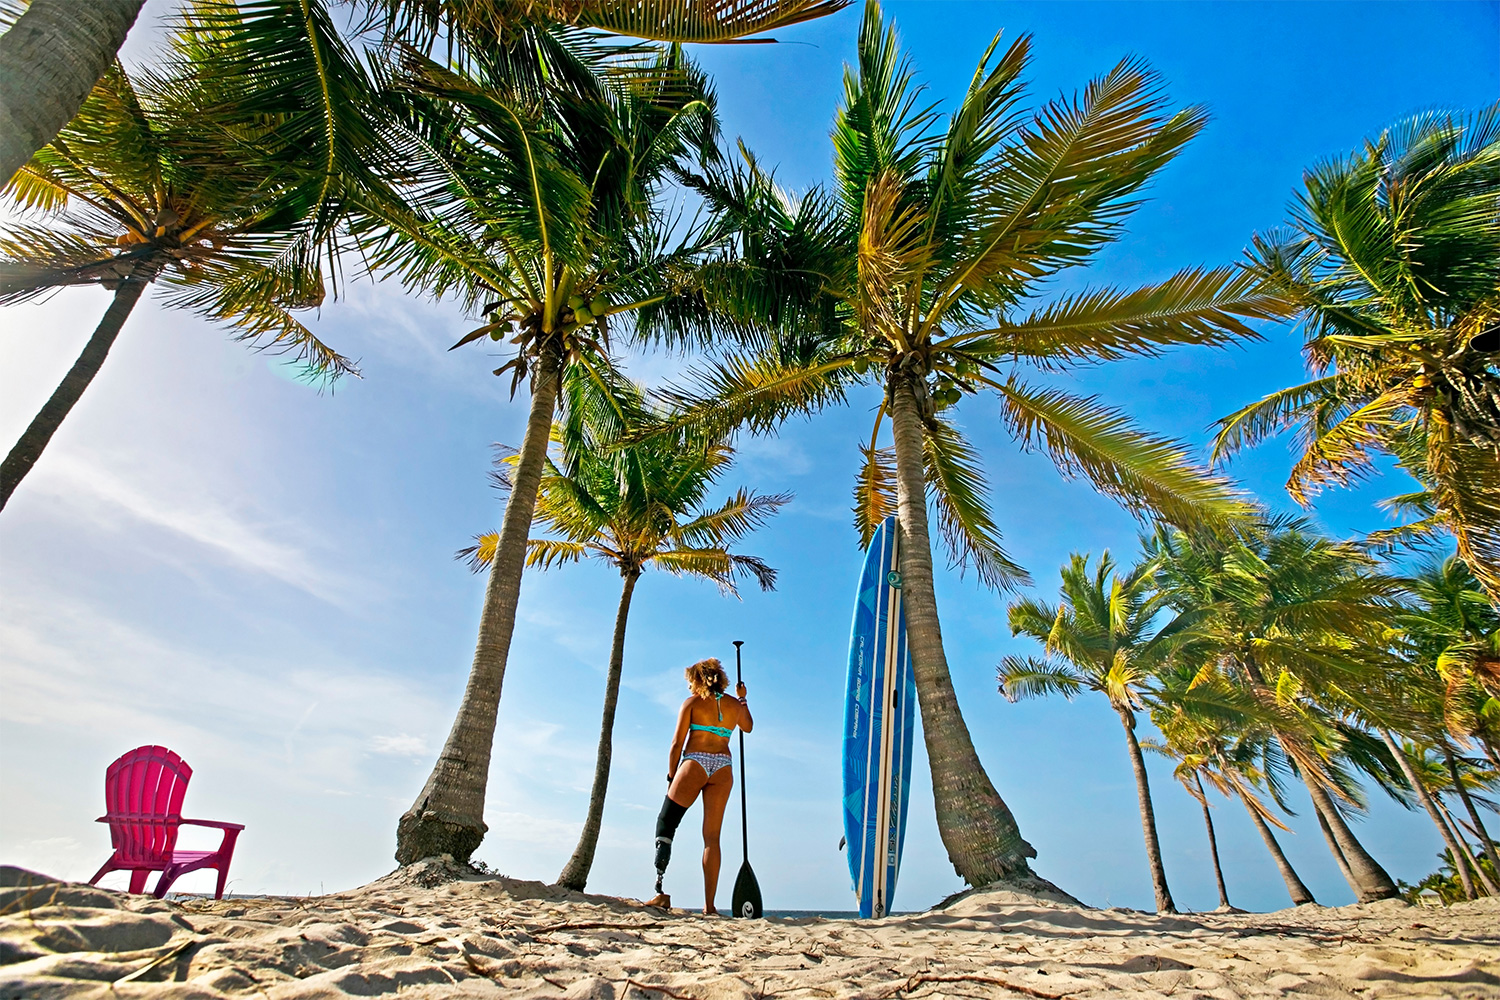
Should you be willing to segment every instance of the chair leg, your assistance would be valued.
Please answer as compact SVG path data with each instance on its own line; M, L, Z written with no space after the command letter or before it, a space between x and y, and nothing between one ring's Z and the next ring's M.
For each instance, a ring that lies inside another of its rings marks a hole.
M221 899L226 886L228 873L236 845L239 830L226 830L218 853L217 868L219 872L215 899Z
M113 870L113 863L114 859L113 855L98 871L88 882L89 885L96 885L103 876Z
M170 866L163 870L161 875L153 892L154 897L159 899L163 898L168 890L180 873L176 866Z
M133 894L139 894L144 893L147 879L151 870L143 869L132 869L131 873L129 887L129 892Z

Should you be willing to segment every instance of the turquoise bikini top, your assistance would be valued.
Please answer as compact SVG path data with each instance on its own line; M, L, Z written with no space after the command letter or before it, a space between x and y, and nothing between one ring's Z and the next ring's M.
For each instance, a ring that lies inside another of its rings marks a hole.
M727 739L732 735L734 729L718 726L700 725L692 722L690 729L709 733ZM715 696L716 708L719 720L722 721L722 711L719 701L724 696L721 692Z

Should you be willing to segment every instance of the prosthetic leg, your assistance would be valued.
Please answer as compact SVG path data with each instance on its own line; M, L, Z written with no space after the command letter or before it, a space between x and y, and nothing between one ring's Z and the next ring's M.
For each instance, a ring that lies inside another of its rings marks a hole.
M666 908L670 908L670 898L663 890L663 879L671 857L672 842L676 831L688 809L666 797L657 820L655 844L655 865L657 874L655 886L657 895L647 904Z

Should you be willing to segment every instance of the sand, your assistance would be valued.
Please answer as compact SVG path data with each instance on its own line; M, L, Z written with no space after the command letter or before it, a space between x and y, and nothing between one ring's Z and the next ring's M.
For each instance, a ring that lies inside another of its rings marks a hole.
M1071 905L1063 897L998 889L968 893L933 911L869 921L810 918L749 921L653 910L631 901L573 893L539 883L478 874L432 859L358 889L319 897L165 901L56 881L12 867L0 870L0 998L303 998L396 997L412 1000L481 997L653 1000L856 997L884 1000L912 997L1146 998L1337 997L1500 997L1500 900L1488 899L1444 909L1413 908L1399 901L1335 908L1311 906L1265 914L1212 913L1175 917Z

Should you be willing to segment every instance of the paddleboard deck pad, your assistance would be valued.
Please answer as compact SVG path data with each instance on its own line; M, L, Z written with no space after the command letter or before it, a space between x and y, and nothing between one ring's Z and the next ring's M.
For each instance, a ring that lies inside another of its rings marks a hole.
M843 741L843 817L850 873L861 917L880 917L890 912L900 866L908 810L916 700L916 688L907 645L900 582L896 517L890 516L878 528L867 551L854 612L848 666Z

